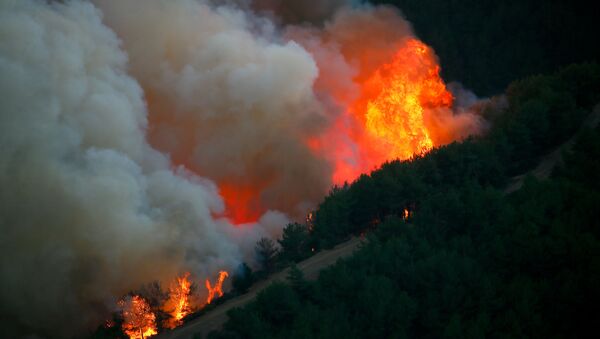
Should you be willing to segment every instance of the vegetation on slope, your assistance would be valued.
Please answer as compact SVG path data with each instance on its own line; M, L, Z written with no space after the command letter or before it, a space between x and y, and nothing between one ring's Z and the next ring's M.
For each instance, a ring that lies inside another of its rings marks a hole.
M486 136L452 144L406 162L394 161L346 186L334 188L315 213L314 228L304 240L314 247L329 247L350 235L369 231L364 247L352 257L322 272L317 282L309 282L293 269L289 284L276 284L261 293L252 304L230 312L230 319L222 332L212 334L213 338L396 337L448 338L479 337L585 337L599 319L593 308L600 302L600 230L597 205L600 200L600 130L583 132L562 166L548 181L539 182L529 177L521 189L509 195L502 193L508 177L531 167L535 160L571 136L600 97L600 67L594 63L569 67L549 76L534 76L511 84L503 100L494 100L482 111L494 126ZM302 258L301 246L295 246L288 259Z

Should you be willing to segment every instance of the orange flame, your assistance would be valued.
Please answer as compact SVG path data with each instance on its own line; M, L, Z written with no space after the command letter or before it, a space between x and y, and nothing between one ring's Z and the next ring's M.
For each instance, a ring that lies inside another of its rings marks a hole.
M222 285L225 279L226 278L227 278L229 274L225 271L219 271L219 276L216 283L214 287L211 287L211 283L207 278L205 283L208 291L208 295L206 303L210 304L217 293L219 297L223 296Z
M315 93L324 94L343 112L329 115L332 120L326 130L315 130L315 134L303 135L305 144L319 160L327 160L333 168L331 182L340 185L354 180L362 173L369 172L386 161L409 158L426 152L437 146L459 139L469 134L467 129L457 130L445 117L452 114L449 109L455 100L440 76L440 67L434 52L431 48L416 38L407 38L406 32L400 29L396 35L394 28L402 26L402 19L392 19L394 26L388 26L390 17L383 10L374 14L375 19L382 15L382 26L375 22L365 29L379 34L374 43L364 42L364 32L340 26L341 30L349 29L348 34L338 34L334 32L322 32L323 47L338 46L340 55L328 57L319 47L312 47L314 39L298 36L298 42L314 54L319 66L319 75L314 84ZM284 202L284 194L278 190L270 191L271 184L278 181L285 168L268 168L240 165L249 175L225 176L217 171L209 171L193 160L198 141L194 127L198 124L195 118L171 114L169 99L149 90L147 94L148 103L154 113L149 115L150 126L171 126L177 133L177 143L163 143L162 128L149 128L149 139L156 148L169 153L174 164L181 165L201 176L209 177L216 183L226 208L216 216L228 218L235 225L257 222L267 210L296 211L297 204ZM343 76L331 64L337 62L339 56L346 60L351 70L343 71ZM281 194L281 206L276 206L273 197ZM255 171L261 172L258 180ZM328 67L336 70L328 72Z
M156 321L155 314L151 311L150 306L146 300L139 296L135 295L119 301L119 305L122 310L123 320L122 328L125 334L129 336L130 339L143 339L157 334Z
M165 323L165 328L174 328L182 324L182 319L191 312L191 308L189 302L189 298L191 290L191 283L188 279L190 273L185 273L182 277L178 277L169 287L169 298L165 303L163 307L164 310L172 316Z
M249 185L234 185L226 183L219 183L220 193L224 200L226 207L226 215L235 225L258 221L265 208L260 206L259 200L257 198L260 193L260 188Z
M360 87L360 97L346 107L346 115L341 115L334 126L325 136L306 141L314 152L321 153L330 148L335 148L335 152L330 158L334 165L333 183L340 184L353 180L361 174L369 171L386 161L398 159L403 160L428 151L440 144L439 135L443 134L442 127L429 122L428 117L437 109L452 107L454 98L447 88L440 76L440 68L433 50L418 39L410 38L400 43L398 48L387 63L382 64L369 74L361 74L354 79ZM346 143L341 135L345 135L352 143Z
M368 97L365 119L366 131L375 142L371 146L381 153L385 160L392 159L406 159L416 154L429 151L434 145L424 121L424 108L445 106L449 107L452 103L453 97L446 89L445 85L439 76L439 67L431 56L428 47L420 41L415 39L410 39L396 54L391 63L383 65L365 85L372 96Z
M453 99L439 75L440 68L431 49L422 42L416 39L408 39L396 53L391 62L383 65L363 84L363 97L356 103L355 112L364 123L365 134L361 144L366 152L371 164L376 165L387 160L400 159L407 159L416 154L421 154L430 150L435 146L431 136L432 132L427 128L424 114L426 108L448 107L452 105Z

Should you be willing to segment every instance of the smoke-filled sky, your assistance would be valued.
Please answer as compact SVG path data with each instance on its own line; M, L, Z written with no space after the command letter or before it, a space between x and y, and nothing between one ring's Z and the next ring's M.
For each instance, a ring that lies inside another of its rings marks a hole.
M29 335L69 337L94 328L115 309L116 301L127 292L153 280L166 281L187 270L200 279L251 258L255 241L265 235L276 236L289 220L299 219L316 205L331 186L375 165L361 148L356 106L364 95L362 86L414 36L409 24L396 9L353 4L344 0L312 1L109 0L48 2L31 0L0 0L0 307L1 337ZM475 115L447 107L428 107L423 116L435 146L481 131L481 121ZM438 62L432 51L425 51L429 61Z

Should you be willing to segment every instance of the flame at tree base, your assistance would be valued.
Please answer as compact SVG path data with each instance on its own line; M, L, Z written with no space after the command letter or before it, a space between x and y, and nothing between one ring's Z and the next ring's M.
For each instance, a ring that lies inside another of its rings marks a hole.
M170 315L169 319L165 320L163 324L164 328L173 329L183 324L183 319L195 309L202 308L199 305L193 306L195 299L198 304L198 299L193 298L192 289L192 284L189 278L191 273L187 272L173 281L169 287L168 299L161 305L158 305L154 311L150 304L140 295L127 296L118 302L118 307L120 308L123 321L122 330L130 339L139 339L148 338L154 335L158 334L155 311L161 311ZM217 279L213 286L207 278L205 282L208 294L205 305L209 304L216 298L223 296L223 284L225 280L229 275L227 271L220 271ZM106 325L107 328L113 326L109 320Z
M222 286L225 279L226 278L228 277L228 273L225 271L219 271L219 276L216 283L215 284L213 288L208 278L205 282L206 287L208 291L208 296L206 302L208 304L210 304L217 294L219 297L223 296Z
M182 319L191 312L189 300L191 289L191 283L188 278L191 273L185 273L182 277L178 277L171 285L169 289L169 299L164 303L163 310L171 315L171 318L166 321L164 325L167 328L171 329L181 325L182 323Z

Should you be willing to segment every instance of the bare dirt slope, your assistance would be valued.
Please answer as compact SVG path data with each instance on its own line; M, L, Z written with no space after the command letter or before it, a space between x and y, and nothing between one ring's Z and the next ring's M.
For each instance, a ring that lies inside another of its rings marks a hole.
M204 337L213 330L220 329L227 320L227 311L236 307L241 307L254 299L259 292L275 281L285 281L288 274L288 269L273 275L266 280L258 283L251 287L249 292L226 302L197 319L192 321L177 329L160 334L157 338L166 339L184 339L193 338L195 334ZM297 266L304 274L307 279L312 280L316 279L320 270L333 264L339 259L351 255L359 246L362 241L358 238L353 238L348 241L338 245L332 249L323 251L300 263Z
M523 184L524 180L529 174L540 180L547 179L550 175L555 166L561 163L563 153L571 149L579 133L579 132L552 152L542 157L537 167L530 171L512 178L509 185L505 190L507 194L518 190ZM595 128L600 121L600 104L594 107L594 109L590 115L586 119L582 125L580 131L587 127L591 128Z

